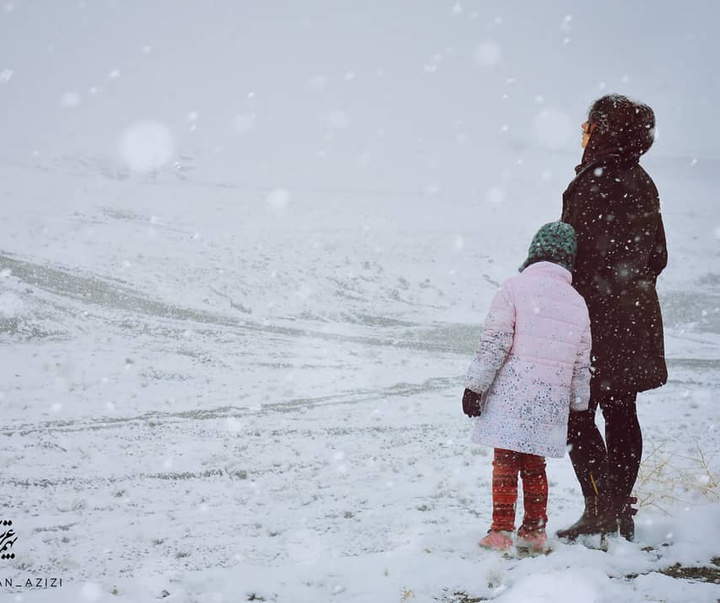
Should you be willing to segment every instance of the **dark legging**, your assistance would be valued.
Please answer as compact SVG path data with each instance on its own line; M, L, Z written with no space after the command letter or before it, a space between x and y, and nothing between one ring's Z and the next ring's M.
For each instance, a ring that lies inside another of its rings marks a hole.
M591 398L589 410L570 414L568 429L568 443L570 447L570 457L577 477L585 497L601 495L621 499L629 496L635 483L640 465L642 452L642 434L637 415L636 393L622 397ZM595 415L599 404L605 420L605 442L595 422Z

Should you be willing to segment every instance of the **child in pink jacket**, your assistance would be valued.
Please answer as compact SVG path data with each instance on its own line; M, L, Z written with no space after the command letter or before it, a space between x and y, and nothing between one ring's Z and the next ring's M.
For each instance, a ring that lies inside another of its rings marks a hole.
M479 545L484 548L506 551L512 547L519 473L522 480L524 507L524 517L517 535L516 548L533 553L546 552L547 482L544 457L561 457L565 454L569 411L587 410L589 399L591 334L588 310L584 300L571 285L571 274L577 250L576 234L572 226L561 221L543 225L533 239L526 260L520 268L520 274L505 281L493 299L476 351L468 371L463 398L463 411L469 416L478 417L473 438L474 442L494 447L492 491L492 526Z

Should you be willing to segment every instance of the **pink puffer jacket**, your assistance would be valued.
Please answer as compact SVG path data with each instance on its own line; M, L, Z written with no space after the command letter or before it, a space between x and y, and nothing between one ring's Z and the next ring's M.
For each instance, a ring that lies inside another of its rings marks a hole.
M562 457L566 449L568 411L587 410L589 399L591 334L587 305L571 284L571 273L559 265L549 262L538 262L529 266L520 274L504 282L492 302L477 349L468 371L466 387L477 393L482 393L483 414L477 419L473 441L484 445L543 456Z

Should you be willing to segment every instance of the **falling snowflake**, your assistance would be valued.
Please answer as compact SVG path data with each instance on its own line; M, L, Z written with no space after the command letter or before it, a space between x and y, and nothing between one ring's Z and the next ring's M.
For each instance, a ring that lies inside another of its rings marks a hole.
M126 130L121 137L119 145L120 155L131 170L137 172L149 172L159 169L171 161L175 151L174 140L168 127L158 122L149 121L138 123Z
M271 208L279 210L280 209L284 209L288 205L290 196L288 190L280 188L282 189L276 189L267 194L266 202Z
M479 45L476 49L475 54L475 58L477 62L486 67L490 67L497 64L501 59L502 52L500 47L496 42L488 41Z
M69 108L75 107L80 104L81 99L79 94L75 92L67 92L61 97L60 102L62 106Z

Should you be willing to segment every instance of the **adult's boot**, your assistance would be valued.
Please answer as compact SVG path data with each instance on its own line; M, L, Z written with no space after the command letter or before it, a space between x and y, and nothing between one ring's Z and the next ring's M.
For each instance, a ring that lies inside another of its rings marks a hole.
M617 511L617 522L620 536L631 542L634 538L635 532L634 514L637 514L637 509L631 506L632 505L637 503L637 497L628 497L619 500L616 507Z
M582 536L589 536L599 534L609 534L617 531L618 527L618 523L617 516L609 504L600 497L596 496L585 497L585 508L583 513L579 520L569 527L556 532L556 536L561 539L570 540L574 540Z

